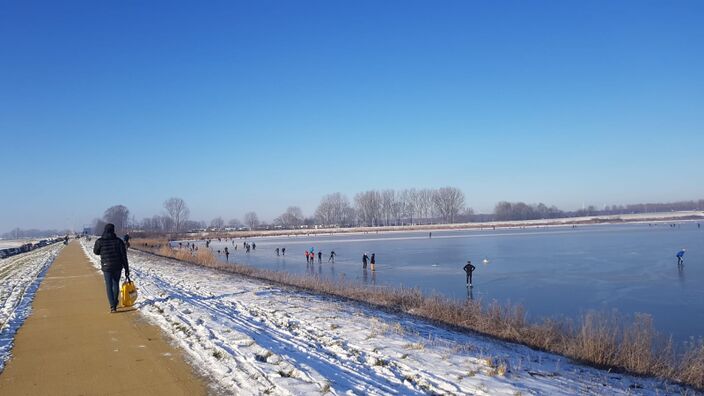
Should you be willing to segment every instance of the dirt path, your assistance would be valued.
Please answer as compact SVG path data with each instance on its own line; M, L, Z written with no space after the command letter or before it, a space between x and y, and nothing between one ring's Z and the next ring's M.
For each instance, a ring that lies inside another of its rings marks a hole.
M32 305L33 312L16 335L13 356L0 376L0 395L86 395L140 394L161 395L195 395L208 393L205 384L184 361L180 353L165 340L159 328L149 324L134 310L110 315L103 279L90 264L77 241L62 251L48 271Z

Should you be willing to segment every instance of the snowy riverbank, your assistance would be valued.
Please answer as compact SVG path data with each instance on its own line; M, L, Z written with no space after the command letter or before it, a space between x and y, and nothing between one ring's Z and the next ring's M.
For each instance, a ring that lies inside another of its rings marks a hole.
M252 394L307 394L311 393L352 394L647 394L682 393L682 388L655 380L611 373L572 363L563 357L479 336L450 331L404 315L388 313L353 303L276 286L235 275L131 250L130 257L133 275L140 292L139 312L163 329L187 353L195 367L212 380L214 388L223 393ZM87 254L97 266L98 260L87 247Z

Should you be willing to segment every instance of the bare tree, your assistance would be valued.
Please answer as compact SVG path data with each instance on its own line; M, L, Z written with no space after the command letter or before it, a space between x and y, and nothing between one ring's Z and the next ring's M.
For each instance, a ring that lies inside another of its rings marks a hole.
M217 230L223 229L225 224L225 222L222 217L218 216L211 221L210 226L216 229Z
M417 201L418 191L414 188L403 190L400 194L399 200L401 204L401 217L408 219L410 224L414 224L414 220L417 209Z
M434 191L431 189L425 188L418 191L417 201L416 205L418 212L417 217L424 219L427 221L432 217L433 199Z
M292 206L287 208L286 212L285 212L274 221L286 228L296 228L303 224L304 218L302 211L298 206Z
M395 191L391 189L381 191L381 212L385 227L386 226L390 225L391 221L394 217L394 207L396 203L396 195Z
M163 205L168 214L171 219L176 232L180 231L184 222L188 220L190 212L184 200L180 198L172 197L165 201Z
M238 220L240 219L233 218L228 221L228 226L231 227L235 228L239 226L242 223Z
M465 207L465 200L464 193L456 187L444 187L435 191L433 198L434 206L438 214L442 217L443 221L450 223L454 223L456 218Z
M171 217L167 216L158 216L160 225L160 230L165 232L168 231L172 230L174 227L174 223Z
M356 194L354 199L356 212L363 224L369 226L375 226L379 224L381 217L381 195L378 191L372 190L367 191Z
M351 222L350 213L352 209L346 196L338 192L323 197L315 213L315 216L318 222L323 225L344 225Z
M128 225L129 217L129 209L123 205L116 205L109 208L104 212L103 219L106 223L111 223L115 225L116 233L121 234L125 231Z
M244 218L245 224L251 229L249 230L254 230L257 226L259 224L259 220L257 214L254 212L249 212L245 214Z

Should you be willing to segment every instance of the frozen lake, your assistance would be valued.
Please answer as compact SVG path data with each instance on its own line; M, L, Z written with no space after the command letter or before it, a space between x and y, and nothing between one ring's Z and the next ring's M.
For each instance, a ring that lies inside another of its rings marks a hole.
M230 260L256 267L301 274L314 274L326 277L345 278L378 285L417 287L428 293L437 293L457 298L476 298L523 304L531 318L546 316L572 316L590 309L614 309L627 314L638 312L653 314L655 327L679 340L704 336L704 230L695 222L682 222L673 227L667 224L644 224L562 227L472 231L433 231L431 239L427 232L397 232L301 237L272 237L247 239L256 244L256 249L248 254L242 250L242 239L234 240L240 248L235 252L231 241L210 243L214 252L229 245ZM477 268L474 274L474 288L468 293L462 268L469 258ZM323 264L307 265L303 253L312 247L323 252ZM364 252L377 254L376 272L362 270L361 259ZM675 255L682 247L687 249L683 268L678 270ZM335 264L327 263L330 250L337 252ZM286 256L275 256L276 247L286 247Z

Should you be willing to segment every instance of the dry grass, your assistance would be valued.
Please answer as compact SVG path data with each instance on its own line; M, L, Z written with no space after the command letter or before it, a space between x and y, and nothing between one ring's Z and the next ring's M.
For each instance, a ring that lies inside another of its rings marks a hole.
M187 250L171 249L165 240L152 240L136 239L131 246L151 253L283 285L292 286L302 290L331 295L369 304L396 312L401 312L427 319L452 328L477 332L504 340L559 354L601 368L648 376L653 376L704 389L704 344L701 340L685 343L675 350L671 340L664 337L654 330L650 316L641 313L630 319L615 313L591 312L585 314L578 321L547 319L537 322L529 322L522 307L514 305L501 305L495 302L487 305L475 300L462 301L435 295L426 297L416 288L383 288L342 280L331 280L313 276L304 276L259 269L239 264L224 264L208 250L203 249L193 253Z

